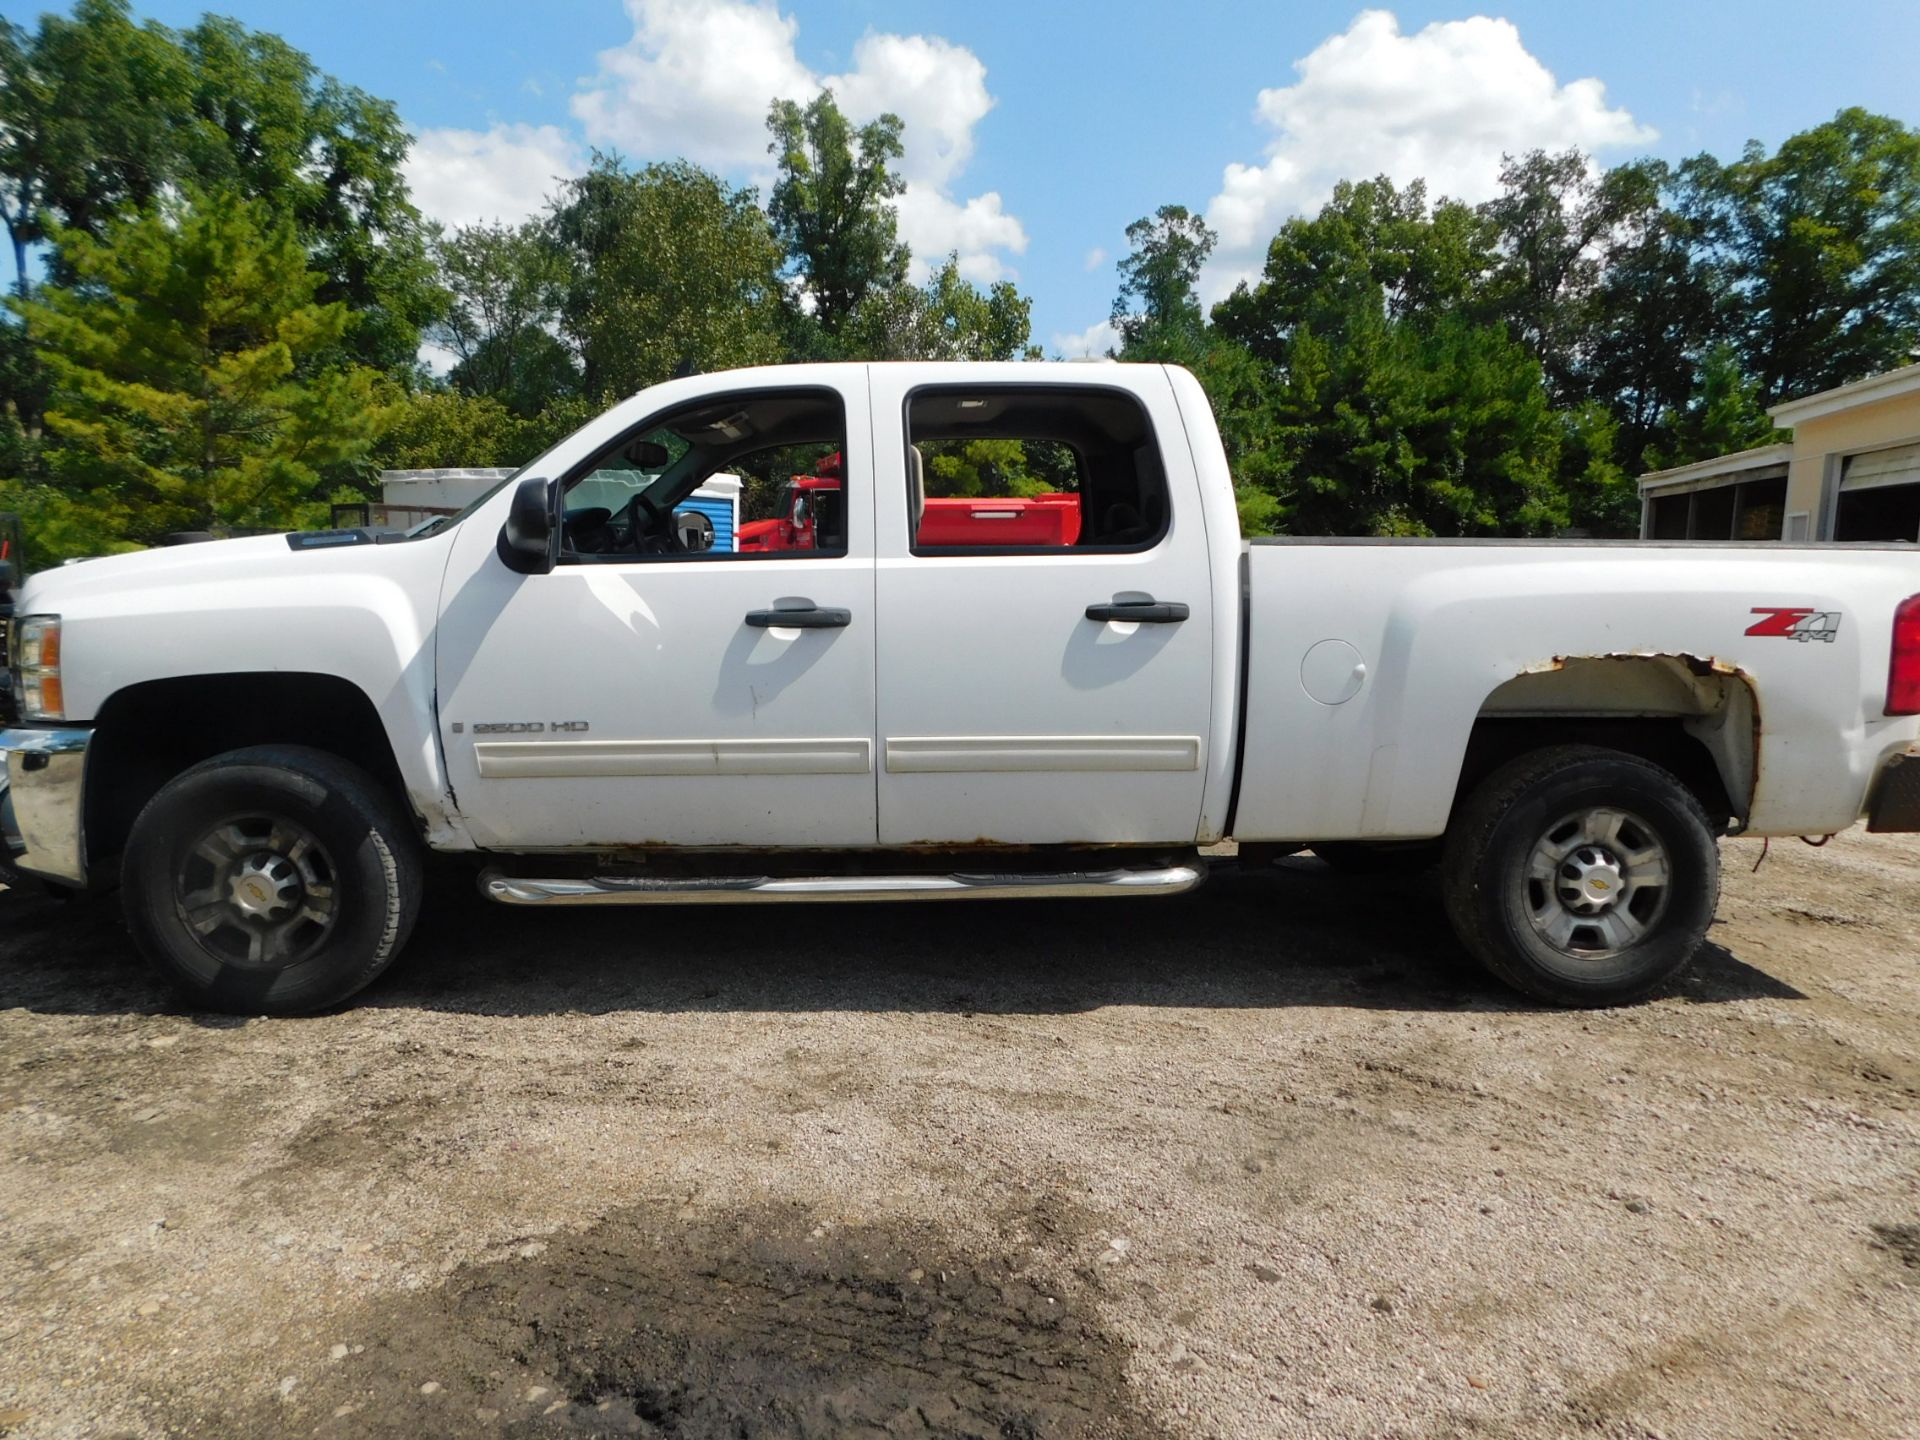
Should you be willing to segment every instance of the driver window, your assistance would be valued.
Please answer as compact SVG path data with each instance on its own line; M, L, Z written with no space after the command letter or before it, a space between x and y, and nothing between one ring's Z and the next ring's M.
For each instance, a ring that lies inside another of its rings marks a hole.
M564 483L562 564L663 560L785 558L844 555L847 547L844 463L846 425L843 401L834 391L809 389L712 396L645 422L568 475Z

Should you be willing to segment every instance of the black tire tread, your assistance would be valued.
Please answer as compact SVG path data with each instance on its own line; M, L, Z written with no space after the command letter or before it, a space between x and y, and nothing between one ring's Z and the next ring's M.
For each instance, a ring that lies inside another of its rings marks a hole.
M1512 807L1559 772L1588 761L1604 761L1640 769L1653 782L1669 789L1704 831L1712 834L1713 826L1695 794L1665 768L1629 752L1582 744L1563 744L1527 752L1494 771L1471 792L1449 828L1441 863L1442 901L1451 924L1465 948L1496 978L1531 997L1559 1005L1602 1007L1633 1003L1659 990L1686 962L1688 955L1628 986L1611 986L1587 995L1563 982L1555 983L1512 957L1487 926L1476 866L1492 842L1494 830ZM1721 873L1716 865L1712 870L1708 914L1718 909Z
M229 770L262 769L295 773L319 783L331 798L346 802L363 818L384 879L384 914L379 939L363 962L320 992L287 1004L250 998L243 1007L248 1013L285 1015L311 1013L333 1007L372 983L397 957L417 920L425 865L411 819L395 797L362 768L330 752L299 745L262 745L226 752L189 768L160 789L143 807L129 834L138 837L149 820L183 782ZM171 968L157 956L155 943L144 932L147 922L135 909L143 901L131 883L136 845L130 840L123 860L129 924L141 949L165 969ZM226 1009L218 994L195 994L197 1002Z

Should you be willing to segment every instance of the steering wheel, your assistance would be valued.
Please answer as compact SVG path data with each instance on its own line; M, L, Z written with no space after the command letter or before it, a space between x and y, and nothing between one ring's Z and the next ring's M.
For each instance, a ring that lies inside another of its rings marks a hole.
M670 515L657 507L644 492L637 492L621 512L621 518L613 522L614 535L619 536L624 529L624 544L636 554L675 554L682 548L673 532Z
M590 507L565 515L563 525L563 539L575 550L582 553L596 553L607 548L605 532L612 518L612 510L601 507Z

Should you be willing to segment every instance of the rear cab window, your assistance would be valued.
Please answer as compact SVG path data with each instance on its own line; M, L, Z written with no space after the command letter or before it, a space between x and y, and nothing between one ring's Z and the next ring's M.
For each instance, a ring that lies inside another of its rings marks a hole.
M972 553L1121 553L1151 549L1167 535L1171 521L1167 474L1150 419L1138 400L1122 390L1096 386L939 386L918 389L907 398L905 469L910 550L917 555Z

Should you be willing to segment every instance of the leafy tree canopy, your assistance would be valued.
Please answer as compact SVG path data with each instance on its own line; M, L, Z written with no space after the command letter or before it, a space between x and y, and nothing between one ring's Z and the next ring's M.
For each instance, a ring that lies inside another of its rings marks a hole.
M890 203L905 187L891 166L903 155L902 120L888 113L857 129L843 116L830 90L824 90L803 108L792 100L775 100L767 116L777 173L768 208L772 227L805 302L800 313L830 343L838 339L868 296L906 284L910 253L898 239L896 215Z
M752 189L736 189L692 163L677 161L629 171L617 156L596 154L587 173L562 187L549 227L568 275L561 297L560 322L581 358L583 389L590 394L625 395L684 371L703 371L774 362L782 358L779 323L779 251Z
M383 422L373 370L334 359L349 318L344 304L317 299L325 277L313 270L291 223L259 202L229 194L169 196L145 214L107 222L99 239L79 231L53 231L73 279L19 304L40 344L53 384L46 420L59 445L49 453L50 478L68 511L85 514L96 549L126 549L181 530L297 527L325 517L323 481L329 469L364 458Z
M1767 403L1832 387L1904 363L1920 336L1920 133L1896 120L1856 108L1840 111L1833 120L1789 138L1770 156L1755 142L1731 165L1703 155L1683 166L1684 206L1697 213L1708 260L1725 273L1730 336Z
M409 140L393 106L318 72L308 57L278 38L211 15L182 33L154 23L134 24L125 0L79 0L71 17L44 14L34 31L0 20L0 207L14 247L17 285L24 286L27 247L49 238L43 216L64 231L99 238L112 220L151 204L170 189L245 194L292 223L320 279L319 300L346 306L351 320L334 343L354 359L398 371L412 366L421 331L442 305L418 215L409 200L401 168ZM48 258L53 279L65 279L65 246L56 245Z
M545 224L535 221L518 226L476 225L437 238L434 251L452 301L444 318L428 334L458 357L449 379L464 394L499 397L516 415L531 416L553 400L572 393L580 382L573 356L556 332L570 274L564 253L552 243Z
M988 361L1039 357L1030 343L1030 301L1010 282L997 282L984 292L960 275L958 256L950 255L922 287L902 283L868 293L842 336L849 357L876 360L922 359Z

